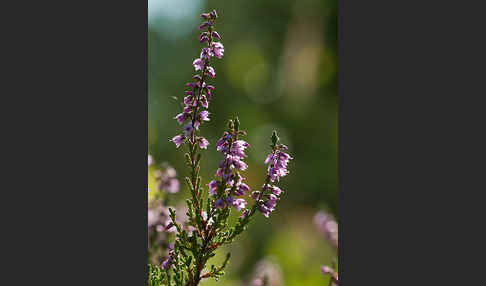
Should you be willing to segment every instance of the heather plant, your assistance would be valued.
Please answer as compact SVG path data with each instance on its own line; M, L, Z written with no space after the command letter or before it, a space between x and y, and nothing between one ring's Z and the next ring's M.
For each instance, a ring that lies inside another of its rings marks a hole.
M222 276L230 258L230 253L227 253L224 261L220 266L208 265L210 259L216 255L215 251L223 245L232 243L240 234L246 230L253 216L258 212L268 218L275 208L283 192L276 184L289 173L287 166L292 157L285 152L289 148L281 143L275 130L271 136L270 153L263 162L268 165L265 181L260 189L252 192L244 177L244 172L249 167L244 161L250 144L241 139L247 133L242 130L240 120L236 117L228 121L227 128L215 145L217 151L221 153L222 158L217 167L214 178L208 182L206 191L200 175L201 150L209 148L210 142L200 134L200 126L210 120L208 111L209 103L213 100L215 87L209 84L209 80L215 77L216 73L211 64L211 59L223 57L224 47L221 42L222 38L215 29L215 22L218 17L215 10L200 15L205 21L197 28L202 31L198 38L199 42L205 45L200 54L192 63L197 74L193 76L194 81L186 84L189 89L185 91L182 107L183 111L173 118L183 127L183 132L171 138L177 149L186 148L185 159L191 174L184 179L192 197L186 200L187 209L186 219L181 221L173 208L169 208L170 222L165 226L165 230L174 229L175 239L166 258L161 264L162 276L156 266L151 266L153 277L162 278L163 285L197 286L202 279L213 278L217 280ZM230 223L229 219L231 212L237 212L239 217L235 223ZM248 207L249 196L253 202L252 206Z
M251 281L249 286L277 286L284 285L281 270L279 266L275 263L268 259L262 259L257 263L253 272Z
M314 217L314 222L318 230L324 237L329 244L337 251L338 249L338 225L336 221L328 214L320 210ZM336 262L333 262L332 267L328 266L321 266L321 274L330 276L329 286L339 286L338 273L336 270Z
M171 247L169 240L171 233L173 233L174 229L166 229L166 226L170 223L169 210L168 206L170 199L170 194L179 192L179 181L176 176L176 172L174 168L166 163L163 163L160 167L156 167L154 174L157 184L156 190L152 190L154 193L153 197L148 206L148 214L147 218L148 230L148 257L150 263L157 264L162 258L167 256L168 251ZM148 159L148 164L149 166L153 164L153 159L149 154Z

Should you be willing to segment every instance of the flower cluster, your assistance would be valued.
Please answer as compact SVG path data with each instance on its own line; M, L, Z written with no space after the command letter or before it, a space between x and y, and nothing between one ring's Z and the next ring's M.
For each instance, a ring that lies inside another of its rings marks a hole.
M269 164L268 169L268 175L271 182L275 182L275 180L279 181L281 176L282 177L286 176L289 172L287 169L287 165L290 159L294 159L289 155L281 150L286 150L289 148L285 145L281 144L278 149L273 152L269 154L264 162L265 164Z
M169 212L167 207L163 205L156 205L158 206L149 207L148 210L148 217L147 221L149 230L153 229L154 230L159 233L164 231L165 227L170 221Z
M265 217L269 217L269 214L274 211L278 200L283 192L280 188L269 183L281 180L280 177L286 176L289 172L287 169L288 162L293 158L288 154L283 151L288 149L287 145L279 144L279 139L275 132L272 134L272 152L267 157L264 163L269 165L267 171L267 180L263 186L261 191L256 191L252 192L252 197L258 204L259 210Z
M255 201L259 202L259 210L264 216L268 218L270 213L274 211L275 207L280 195L283 191L278 187L270 184L267 184L262 187L263 192L257 191L252 192L252 197Z
M169 193L175 193L179 192L180 185L179 181L176 177L176 173L175 169L169 166L164 170L156 170L154 176L155 174L155 178L158 183L158 190L161 191L165 191Z
M278 286L284 284L282 272L280 266L271 260L267 258L258 262L256 265L252 275L251 286Z
M151 202L152 204L148 209L148 217L147 221L148 225L148 240L149 238L148 252L149 260L153 262L158 264L160 260L166 256L168 250L171 246L169 242L169 233L166 229L166 227L170 222L169 211L168 207L164 205L162 201Z
M209 194L217 197L217 198L214 204L216 208L228 207L232 206L239 211L245 208L247 202L242 198L235 199L234 197L240 197L250 192L250 188L247 184L243 183L244 178L240 175L239 171L243 171L247 169L248 165L242 160L246 157L245 150L251 146L246 141L238 139L238 135L246 134L244 133L246 132L238 130L239 126L239 121L237 117L234 122L230 120L229 128L218 141L216 147L218 152L222 153L224 157L219 163L219 167L216 172L216 176L220 178L221 181L213 180L208 184L209 190Z
M171 226L171 221L168 203L170 198L169 194L176 193L179 191L179 181L176 177L176 171L173 167L166 163L159 164L155 164L154 158L150 155L148 155L148 166L152 165L155 168L154 175L157 182L157 190L149 203L147 216L148 234L148 238L149 242L148 249L149 260L158 264L162 258L166 257L168 251L172 246L169 242L170 234L175 232L175 227ZM178 221L183 224L187 218L183 216L185 212L184 206L177 206L177 212L181 214L178 218ZM191 230L186 227L189 232Z
M174 208L166 205L167 201L167 197L163 200L157 199L151 202L148 209L148 216L147 216L149 244L149 250L148 252L150 261L159 264L160 260L167 257L167 251L173 250L173 244L169 243L169 236L176 233L177 231L170 217L170 208L175 209L177 214L177 221L190 236L195 228L187 224L187 216L184 216L188 209L183 205L178 205Z
M314 216L314 222L317 228L332 245L336 248L338 248L338 225L336 221L329 215L321 211Z
M212 96L213 86L206 83L207 78L215 78L215 72L214 68L210 66L210 61L212 57L222 58L224 52L224 48L222 42L216 42L215 39L221 40L221 36L214 29L214 21L217 17L216 10L211 11L213 12L200 14L206 21L199 26L199 30L206 30L201 33L198 38L201 43L207 42L207 47L202 48L199 58L194 59L192 64L196 72L200 73L193 76L194 82L189 82L185 85L190 89L185 91L183 112L176 115L174 118L180 125L185 124L183 128L183 134L176 135L170 140L175 144L177 148L187 139L193 144L197 143L200 149L206 149L209 144L208 140L203 137L194 135L194 130L199 130L200 125L206 121L210 121L208 109Z
M314 215L314 222L317 228L323 235L330 244L337 250L338 248L338 225L336 221L328 214L324 212L320 211ZM336 286L339 284L338 277L338 273L335 269L335 265L332 266L334 267L324 266L321 267L321 274L330 276L330 284L328 284L332 286Z

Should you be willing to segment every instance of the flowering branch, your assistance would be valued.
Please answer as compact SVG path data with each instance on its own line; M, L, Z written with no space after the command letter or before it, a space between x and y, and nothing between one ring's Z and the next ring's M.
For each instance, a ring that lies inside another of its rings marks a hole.
M338 248L338 225L336 221L329 215L321 211L314 216L314 221L318 229L323 235L325 238L333 247L337 252ZM329 286L335 286L339 285L338 276L338 272L333 269L337 269L335 263L333 263L333 267L325 266L321 266L321 273L324 275L329 275L330 277Z
M147 218L148 227L149 249L148 247L149 261L153 262L160 261L161 258L166 255L166 252L171 248L169 242L170 233L176 229L166 229L170 222L168 206L169 200L169 195L179 191L179 182L176 176L176 172L174 168L165 163L161 170L157 165L154 173L157 184L156 190L151 190L154 194L153 199L149 204L148 211L148 220ZM149 154L148 159L149 167L153 162L152 158Z
M217 280L224 274L224 270L230 258L229 252L221 266L211 265L210 270L204 270L209 259L215 255L215 250L221 245L232 242L247 226L251 218L258 209L266 218L274 210L282 190L273 184L288 173L287 164L292 158L284 151L288 148L280 142L275 131L272 136L272 150L265 161L268 166L266 179L261 191L251 193L255 202L251 209L246 209L247 201L242 197L250 193L251 189L244 181L241 173L249 167L244 161L245 150L251 146L239 137L246 135L245 131L240 130L240 123L237 117L229 122L228 127L216 144L216 148L223 156L215 175L216 179L208 183L208 194L205 205L201 186L200 167L201 154L199 149L206 149L210 142L198 134L202 122L210 121L207 109L215 86L207 85L206 80L216 77L214 68L210 66L212 57L223 58L224 46L215 39L221 40L221 36L214 30L214 23L218 16L214 10L209 13L204 13L200 16L205 20L198 28L203 31L199 36L200 43L207 43L207 47L203 47L199 57L192 62L197 74L192 77L197 81L185 84L191 89L185 92L183 112L174 117L180 125L184 124L183 133L175 136L170 140L178 147L187 143L188 151L185 155L186 161L191 171L190 176L185 178L192 197L187 200L187 220L184 225L177 222L175 210L169 209L171 222L165 228L175 228L176 240L168 256L162 263L162 268L165 272L165 285L190 286L197 286L202 279L213 278ZM232 208L241 213L237 223L232 228L227 224ZM188 232L188 225L194 231Z

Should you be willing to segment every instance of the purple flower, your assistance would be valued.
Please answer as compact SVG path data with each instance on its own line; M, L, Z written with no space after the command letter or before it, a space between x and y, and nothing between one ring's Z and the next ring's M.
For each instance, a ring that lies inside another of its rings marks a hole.
M275 186L271 185L273 186L269 186L271 190L274 195L278 196L283 192L279 187Z
M338 284L338 273L333 269L327 266L322 266L321 269L321 273L324 275L330 275L331 277L331 281L330 285L333 286L337 286Z
M258 191L253 191L251 194L252 199L257 200L260 194L260 192Z
M275 180L279 181L280 177L286 176L289 172L287 169L287 165L289 161L289 160L294 159L289 155L281 151L276 151L276 153L272 153L268 155L265 161L265 164L269 164L268 169L268 175L270 179L271 182L274 182Z
M243 171L247 169L248 165L244 162L240 160L235 156L233 156L232 164L234 167L235 168Z
M169 193L177 193L179 190L180 185L178 180L174 178L172 179L170 179L168 184L166 188L166 191Z
M275 209L268 208L265 204L261 203L259 207L260 212L266 217L268 218L270 213Z
M270 181L273 182L276 180L279 181L280 177L282 177L288 174L288 170L284 168L274 167L269 167L268 170L268 176L270 177Z
M251 284L248 286L261 286L265 285L270 286L284 285L285 284L283 280L282 275L281 268L271 260L267 259L262 259L256 264L251 277Z
M208 37L204 34L206 33L204 33L200 35L198 39L199 39L200 43L202 43L208 40Z
M276 205L276 202L278 201L274 200L269 200L271 199L268 200L263 204L270 209L274 209Z
M192 64L194 66L195 70L195 71L202 70L204 66L204 61L200 58L198 58L194 60Z
M165 222L165 225L164 230L170 233L172 233L176 232L177 229L172 222L168 220L168 221Z
M291 156L281 150L283 149L281 144L277 144L278 138L275 132L272 137L273 147L273 151L266 158L264 162L268 165L267 173L269 181L273 182L284 176L288 174L287 165L292 158ZM266 184L262 187L263 194L255 192L252 193L252 198L257 201L259 198L263 198L266 200L260 200L257 202L260 210L264 216L268 217L270 213L274 210L280 195L283 191L278 187L274 185Z
M184 136L180 135L178 135L174 136L171 140L176 146L176 148L179 148L182 143L184 139Z
M207 21L203 23L197 28L200 30L204 29L204 28L209 26L212 24L208 21Z
M210 121L209 117L207 116L209 116L209 112L206 110L204 110L200 112L198 116L198 120L201 121Z
M171 177L175 177L176 175L176 170L172 167L167 167L165 171L167 175L167 176Z
M210 13L203 13L199 16L204 19L209 19L210 17Z
M224 173L222 176L223 181L227 183L230 181L231 177L231 173Z
M219 167L216 173L216 176L221 177L226 186L231 187L226 190L228 194L234 189L234 195L241 196L251 191L249 186L243 183L244 178L237 172L232 170L246 170L248 166L241 160L245 157L244 150L250 146L248 143L242 140L235 140L233 143L233 138L236 138L236 132L234 129L229 132L224 132L222 137L218 140L216 145L217 151L223 153L224 159L219 162ZM226 200L228 205L232 205L239 210L245 207L246 201L236 200L235 205L233 205L233 198L229 197L230 201Z
M227 205L232 205L234 200L234 199L231 195L227 197L225 201Z
M239 211L244 208L245 208L246 204L246 201L244 199L240 198L240 199L233 200L232 204L233 206L234 207Z
M225 206L225 202L221 199L217 199L214 204L214 207L219 208L223 208Z
M184 85L188 87L195 88L196 86L196 84L194 83L189 82Z
M193 108L192 106L188 105L186 105L183 110L184 113L191 113L191 112Z
M218 182L216 180L212 180L209 184L208 182L209 194L212 195L216 195L217 188L218 186Z
M208 108L208 104L209 106L207 99L205 95L202 95L201 98L201 104L204 108Z
M212 32L212 36L220 40L222 40L222 39L218 32L214 31Z
M222 153L225 153L225 145L227 145L227 142L230 137L230 136L226 131L221 138L217 141L217 146L216 144L217 150L218 151Z
M208 85L205 87L208 97L208 99L211 100L211 91L215 89L214 86L210 85Z
M236 185L238 186L242 184L242 182L244 179L238 172L235 177L236 181Z
M321 211L314 216L314 222L317 227L317 228L330 243L336 248L338 248L338 225L336 221L331 217L327 214Z
M207 68L208 75L212 78L216 77L215 76L215 72L213 68L209 66Z
M169 254L169 256L163 261L161 265L163 269L168 270L171 265L173 261L174 252L172 251L170 251Z
M171 167L169 167L164 170L157 170L154 175L155 175L155 178L158 183L158 188L159 190L163 190L169 193L177 193L179 190L179 181L176 177L176 171Z
M215 19L216 17L217 19L217 14L215 10L212 10L210 13L211 17Z
M170 262L170 257L167 257L162 263L162 268L166 270L169 269L170 264L171 260Z
M193 131L193 128L191 123L189 123L185 125L184 128L184 134L187 138Z
M278 199L278 197L273 194L269 194L268 197L269 201L277 201Z
M285 167L286 166L289 160L293 159L290 155L286 153L281 151L280 153L279 151L279 161L285 162L284 163Z
M188 96L184 97L183 101L186 107L190 107L192 110L193 100L193 96Z
M222 177L223 175L223 169L222 168L218 168L216 172L216 176Z
M231 153L235 156L242 158L246 157L246 155L244 152L244 150L250 146L248 143L242 140L236 140L238 141L233 142L231 149Z
M211 49L207 48L202 48L202 50L200 54L200 58L203 59L208 59L213 56L213 53Z
M243 150L244 150L249 147L250 147L249 143L245 142L247 141L241 140L236 140L233 144L233 146L237 146L235 147L240 148Z
M249 186L244 183L241 183L237 185L236 193L234 193L240 196L243 195L248 192L250 191L250 190Z
M173 118L176 119L179 124L183 124L186 119L187 119L186 114L187 113L181 113L177 115Z
M329 274L333 273L333 271L330 267L326 266L322 266L321 269L321 273L324 274Z
M244 218L248 215L249 211L250 210L246 209L241 213L240 218Z
M213 52L215 56L220 59L222 58L224 51L224 46L219 42L213 42L212 45L212 54Z
M274 155L274 154L272 153L268 155L264 162L266 164L268 164L272 159L273 161Z
M198 140L198 144L201 149L207 149L207 147L209 144L208 140L203 137L199 137Z

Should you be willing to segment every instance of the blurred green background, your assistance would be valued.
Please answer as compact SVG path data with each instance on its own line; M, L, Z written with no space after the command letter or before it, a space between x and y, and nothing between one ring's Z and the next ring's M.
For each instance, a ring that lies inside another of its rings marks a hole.
M167 162L175 167L181 180L189 171L184 163L182 150L178 150L168 139L181 132L181 128L173 118L181 110L180 103L171 98L183 99L184 85L194 73L191 63L199 54L202 46L197 40L200 13L216 9L219 16L214 27L222 37L225 50L222 60L214 58L212 64L216 72L216 78L210 81L216 88L209 107L211 121L202 125L201 132L211 143L208 150L203 152L202 175L204 185L212 179L221 156L215 149L216 142L224 130L228 119L238 114L242 127L249 135L244 139L251 144L246 161L250 168L246 171L247 183L254 190L263 184L266 169L263 162L269 150L271 131L276 129L283 143L289 145L289 153L295 158L289 165L290 174L282 179L280 185L285 192L275 211L267 219L260 215L252 223L248 231L231 246L232 256L226 275L218 283L211 279L203 285L248 285L255 265L262 259L270 259L281 269L283 285L327 285L328 278L320 275L319 266L330 263L336 254L318 232L313 223L313 216L319 210L325 210L337 217L337 4L337 0L292 0L256 1L148 0L149 24L149 107L149 152L157 163ZM181 200L190 194L181 181L182 190L174 197ZM153 169L149 168L149 188L154 190ZM219 250L214 262L224 259L225 251Z

